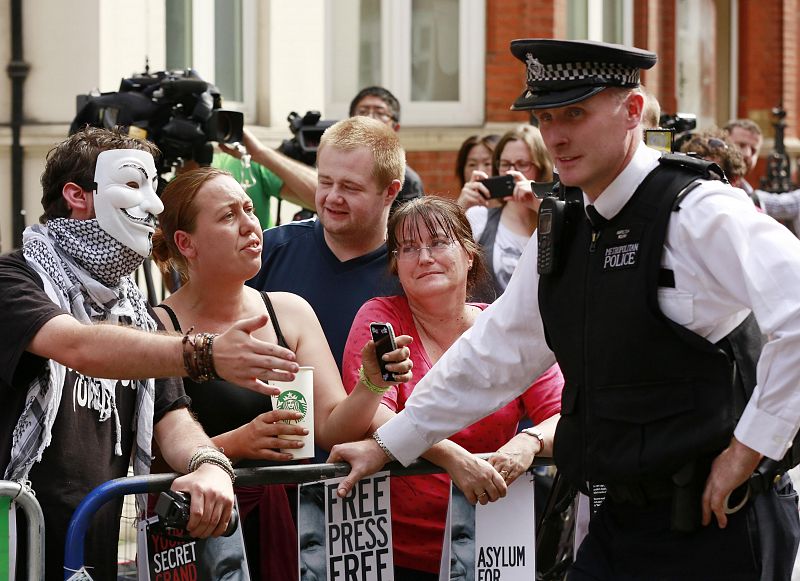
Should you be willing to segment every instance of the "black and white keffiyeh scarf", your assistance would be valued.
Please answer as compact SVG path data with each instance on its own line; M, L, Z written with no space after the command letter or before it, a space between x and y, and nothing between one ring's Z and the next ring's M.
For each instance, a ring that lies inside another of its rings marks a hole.
M45 291L51 300L84 324L104 323L123 324L152 332L158 327L147 310L145 299L130 276L141 263L142 257L117 241L104 231L95 220L77 220L60 218L27 228L23 235L23 254L28 264L42 279ZM4 478L17 481L26 479L34 463L40 461L44 451L51 442L53 425L60 405L67 368L56 361L49 360L44 372L32 381L28 389L24 410L13 432L11 456ZM134 458L135 474L148 474L150 468L154 405L154 379L131 381L137 392L135 413L132 427L136 432L136 448ZM115 455L121 455L121 427L115 397L117 380L84 378L91 386L99 423L114 417L116 430Z

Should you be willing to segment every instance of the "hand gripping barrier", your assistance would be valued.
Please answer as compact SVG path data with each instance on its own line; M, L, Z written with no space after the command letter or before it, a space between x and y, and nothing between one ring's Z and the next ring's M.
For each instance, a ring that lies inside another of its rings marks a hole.
M30 489L18 482L0 480L0 496L9 497L21 507L26 514L28 522L28 567L26 580L34 581L44 580L44 544L45 540L43 512L38 502Z
M89 524L96 511L116 496L161 492L169 489L173 480L181 475L174 473L121 478L109 481L97 487L84 498L73 514L67 532L65 546L64 579L67 580L84 566L84 543ZM276 484L296 484L343 477L350 473L350 465L345 463L319 464L241 468L235 470L237 486ZM391 476L404 476L439 473L444 472L441 468L427 461L420 459L405 467L398 462L388 463L384 469L389 471ZM543 459L535 458L534 466L550 465L552 461L548 458ZM476 456L486 459L492 454L477 454Z

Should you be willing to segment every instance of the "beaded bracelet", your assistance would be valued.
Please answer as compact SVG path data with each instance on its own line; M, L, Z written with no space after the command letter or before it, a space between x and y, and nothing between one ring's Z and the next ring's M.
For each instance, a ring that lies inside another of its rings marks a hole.
M200 446L194 453L189 461L187 472L193 472L201 465L205 463L213 464L217 466L227 473L230 478L232 483L235 482L235 474L232 464L226 455L218 449L210 446Z
M218 334L204 333L198 333L190 338L190 335L195 327L191 327L184 336L182 341L183 357L184 367L190 379L198 383L200 383L220 378L215 369L213 358L213 343Z
M383 387L375 384L370 381L365 372L364 366L362 364L359 369L359 379L370 392L380 395L383 394L388 390L390 386Z

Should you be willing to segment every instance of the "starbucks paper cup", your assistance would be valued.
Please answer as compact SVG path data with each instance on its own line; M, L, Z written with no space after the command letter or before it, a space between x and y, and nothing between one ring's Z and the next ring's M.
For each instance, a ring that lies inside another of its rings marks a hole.
M279 449L281 452L291 454L295 460L314 457L314 422L313 399L313 367L304 366L299 368L294 380L285 382L279 381L270 381L269 384L280 389L281 393L276 396L271 396L273 410L285 410L296 411L304 415L300 420L283 420L283 423L298 425L307 429L309 433L305 436L281 434L282 439L300 440L304 442L304 446L300 448Z

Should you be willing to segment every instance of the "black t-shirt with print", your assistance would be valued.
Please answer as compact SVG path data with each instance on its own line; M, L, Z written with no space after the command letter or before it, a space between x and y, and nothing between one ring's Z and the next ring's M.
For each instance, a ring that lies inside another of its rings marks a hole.
M126 475L134 442L134 417L136 393L129 381L115 382L116 404L119 416L122 456L115 456L116 429L113 415L101 423L97 408L103 405L102 391L93 389L94 380L68 369L57 417L52 430L52 443L44 452L41 462L34 465L29 476L45 517L46 578L60 581L63 577L64 544L67 527L74 510L87 493L103 482ZM0 405L0 467L4 472L10 456L12 432L22 411L28 386L46 364L46 360L24 350L46 321L65 312L48 298L38 275L29 268L21 251L0 257ZM116 579L117 544L122 498L105 505L94 517L86 538L84 562L95 579ZM190 402L179 379L156 380L155 423L169 410L188 406ZM20 564L24 571L26 561L23 557Z

